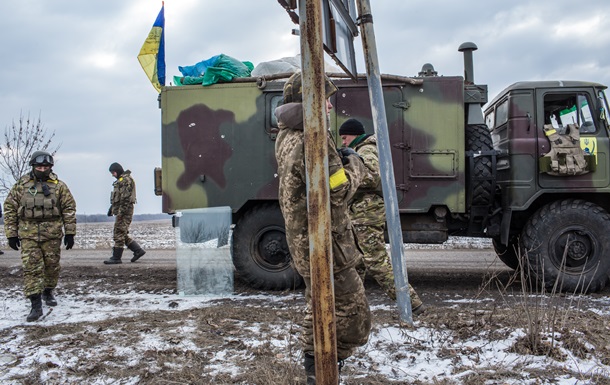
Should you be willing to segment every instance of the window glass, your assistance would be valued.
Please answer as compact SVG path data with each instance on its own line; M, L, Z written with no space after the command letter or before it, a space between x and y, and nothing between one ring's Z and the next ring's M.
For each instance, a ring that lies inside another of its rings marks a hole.
M564 134L568 124L578 124L580 133L593 133L597 131L594 123L593 116L589 101L586 94L573 94L546 94L544 98L544 124L551 124L560 134Z
M496 107L495 120L495 127L497 127L507 122L508 120L508 100L506 100Z
M601 103L600 104L602 109L600 112L600 119L604 120L608 123L608 112L609 111L608 104L608 99L607 94L605 89L604 91L600 91L599 94L598 98L599 98Z
M494 128L494 120L495 114L493 110L485 116L485 122L488 128L491 130Z
M275 114L275 110L278 106L282 104L283 96L281 95L276 95L278 96L274 96L271 98L270 107L270 121L271 127L276 128L278 128L278 125L277 120Z

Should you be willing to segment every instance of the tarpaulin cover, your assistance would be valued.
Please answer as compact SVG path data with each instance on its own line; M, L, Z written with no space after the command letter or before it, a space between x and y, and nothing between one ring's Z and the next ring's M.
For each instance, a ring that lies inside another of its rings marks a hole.
M237 77L249 77L254 67L252 63L247 61L242 62L225 54L220 54L190 66L179 66L179 70L183 75L183 77L174 76L174 83L178 85L201 84L205 86L222 82L228 82Z

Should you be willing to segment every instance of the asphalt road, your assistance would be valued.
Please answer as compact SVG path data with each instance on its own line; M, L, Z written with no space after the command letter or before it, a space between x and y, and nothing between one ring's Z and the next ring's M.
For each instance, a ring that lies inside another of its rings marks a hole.
M415 271L453 272L457 271L468 272L509 271L491 249L459 249L437 250L417 250L405 250L405 256L407 260L407 269ZM113 252L109 249L74 249L70 250L62 250L61 266L82 266L101 265L104 260L110 257ZM176 249L161 249L159 250L148 250L145 256L135 263L130 263L131 251L125 250L122 266L134 268L144 265L148 266L174 268L176 267ZM11 267L21 267L20 252L11 249L3 250L5 254L0 256L0 267L4 268Z
M497 259L493 250L485 249L452 249L448 250L405 250L405 256L407 260L407 268L419 271L431 270L436 271L487 271L491 269L500 271L507 269L501 261ZM84 266L97 265L112 255L112 249L73 249L71 250L62 250L61 263L66 266ZM171 249L163 250L146 250L146 255L136 263L128 263L132 253L127 249L123 255L123 265L131 265L135 268L139 265L147 265L164 266L171 268L176 266L176 250ZM21 266L20 251L10 250L4 250L4 255L0 255L0 267L10 267Z

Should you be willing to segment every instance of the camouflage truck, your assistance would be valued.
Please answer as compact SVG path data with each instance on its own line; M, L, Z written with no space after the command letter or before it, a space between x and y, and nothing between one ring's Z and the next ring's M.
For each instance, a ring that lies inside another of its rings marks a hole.
M487 86L474 84L472 59L473 43L463 43L458 50L464 52L465 76L438 76L432 65L426 63L417 77L382 75L382 80L403 239L411 243L444 243L450 236L469 236L491 238L500 257L509 267L519 268L521 261L529 261L526 269L531 278L549 287L559 279L563 290L597 291L607 283L610 263L610 244L605 234L610 232L610 219L608 215L608 136L607 105L602 92L605 87L594 83L566 82L519 83L508 88L490 103L483 115L482 106L487 103ZM299 286L303 280L292 268L284 231L284 222L278 203L278 182L274 146L278 129L273 110L282 102L283 83L290 74L269 77L249 78L205 87L195 86L164 87L160 95L162 118L162 167L155 169L155 190L162 198L163 212L173 213L186 209L222 206L231 206L233 223L232 256L237 273L254 288L279 290ZM540 160L552 148L543 128L552 112L557 115L555 125L570 117L581 130L580 142L595 141L595 147L586 159L589 163L580 174L550 175L559 158ZM346 119L358 118L372 134L373 126L366 78L361 75L357 81L334 78L339 90L332 98L330 129L340 146L337 130ZM560 114L566 108L577 112ZM585 106L593 106L585 113Z

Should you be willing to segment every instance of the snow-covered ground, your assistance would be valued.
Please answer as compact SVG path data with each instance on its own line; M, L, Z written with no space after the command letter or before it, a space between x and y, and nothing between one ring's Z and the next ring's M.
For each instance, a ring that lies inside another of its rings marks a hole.
M302 384L302 369L298 345L298 322L303 304L301 292L241 292L226 297L180 296L169 284L166 289L152 291L140 290L137 283L113 289L99 283L105 279L102 274L95 282L74 280L76 288L58 290L59 305L52 309L44 307L44 318L32 324L24 321L30 306L22 296L21 285L0 283L0 383L9 385L26 384L166 384L179 383L208 384L265 384L264 378L292 378L279 384ZM369 292L374 323L369 342L358 350L341 372L341 384L490 385L494 384L561 385L610 384L610 299L604 296L584 297L532 297L535 306L525 306L518 292L499 295L432 293L439 301L415 320L413 327L399 327L395 306L382 295ZM171 248L175 241L174 230L164 222L132 233L148 248ZM98 244L108 235L108 225L93 225L86 231L81 228L81 234L91 234L91 245ZM262 356L278 372L287 371L284 377L277 373L261 377L247 377L250 371L260 370ZM542 354L522 349L531 335L538 335ZM489 247L485 242L457 239L454 247ZM451 243L436 247L451 248ZM538 333L530 333L537 324Z

